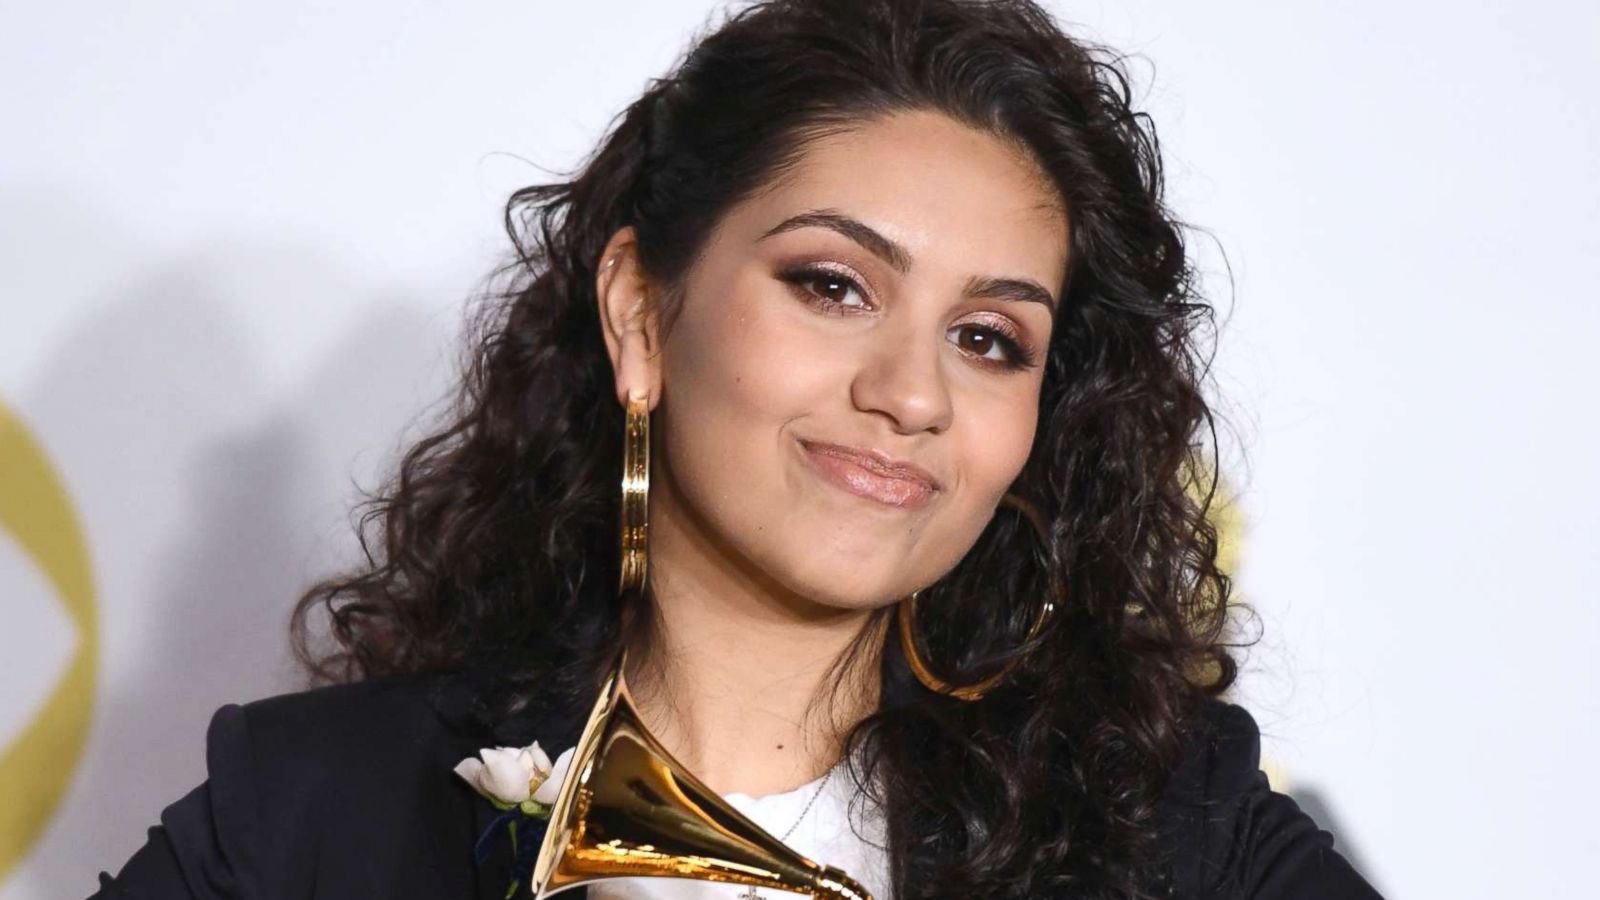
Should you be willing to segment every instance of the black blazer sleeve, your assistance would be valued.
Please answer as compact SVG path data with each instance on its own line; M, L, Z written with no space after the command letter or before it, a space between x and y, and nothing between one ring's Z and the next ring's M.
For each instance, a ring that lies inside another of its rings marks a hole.
M487 735L459 734L447 727L434 703L438 678L391 676L222 706L214 714L206 735L207 781L163 810L148 839L114 878L102 873L96 900L181 897L190 900L344 900L351 897L474 898L494 889L493 900L505 894L510 851L502 846L480 868L473 855L474 842L497 811L451 770L458 761L488 743Z
M1175 775L1169 798L1175 802L1173 844L1185 848L1179 863L1189 870L1179 875L1188 896L1218 900L1383 900L1377 892L1334 847L1333 835L1324 830L1287 795L1272 791L1260 767L1260 734L1254 718L1241 706L1216 701L1207 713L1208 725L1199 732L1197 749Z
M253 893L244 882L251 878L252 862L249 855L256 842L251 826L256 820L244 713L240 706L231 703L215 711L207 732L208 780L161 811L160 824L148 829L146 844L128 860L115 878L102 870L99 889L93 900L132 900L136 898L188 898L214 900Z

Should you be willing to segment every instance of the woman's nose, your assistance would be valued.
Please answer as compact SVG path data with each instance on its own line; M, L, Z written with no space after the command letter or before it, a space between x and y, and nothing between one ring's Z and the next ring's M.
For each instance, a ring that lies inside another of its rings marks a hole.
M952 399L942 366L940 346L920 333L914 336L906 329L896 333L880 332L851 384L851 398L857 409L887 416L898 433L911 434L926 430L940 432L949 428L953 413Z

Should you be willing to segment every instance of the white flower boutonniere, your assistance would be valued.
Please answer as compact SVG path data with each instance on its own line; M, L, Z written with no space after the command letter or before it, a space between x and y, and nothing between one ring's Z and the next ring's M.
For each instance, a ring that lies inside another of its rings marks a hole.
M576 748L569 748L552 763L536 740L526 748L488 747L460 761L453 770L501 812L478 839L472 854L480 867L487 857L498 834L508 835L513 859L510 882L505 896L510 899L531 874L537 849L537 840L549 818ZM519 829L527 839L519 841ZM531 820L542 820L536 826Z
M537 741L521 748L491 747L480 750L477 757L466 757L453 770L498 808L504 810L516 808L526 815L547 819L558 793L575 749L570 747L553 763Z

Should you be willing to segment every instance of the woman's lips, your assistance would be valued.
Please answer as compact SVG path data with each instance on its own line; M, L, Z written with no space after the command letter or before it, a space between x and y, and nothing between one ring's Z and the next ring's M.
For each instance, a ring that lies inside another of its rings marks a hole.
M811 442L802 440L800 444L803 454L814 469L827 480L850 493L888 505L908 509L923 505L937 489L930 479L912 472L885 473L883 464L866 455L838 445Z

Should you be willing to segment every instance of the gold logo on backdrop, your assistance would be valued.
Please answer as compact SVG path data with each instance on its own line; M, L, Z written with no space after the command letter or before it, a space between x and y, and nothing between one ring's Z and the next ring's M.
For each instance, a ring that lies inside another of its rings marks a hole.
M28 433L20 419L0 402L0 526L45 577L73 625L78 640L71 661L33 718L0 750L0 876L3 883L38 839L66 792L85 745L92 714L99 646L93 581L86 541L66 490L39 443Z
M1216 493L1207 518L1217 528L1219 544L1217 566L1225 573L1236 579L1244 548L1243 544L1244 520L1240 498L1234 490L1227 476L1218 477ZM1237 580L1234 585L1236 591L1238 586Z

